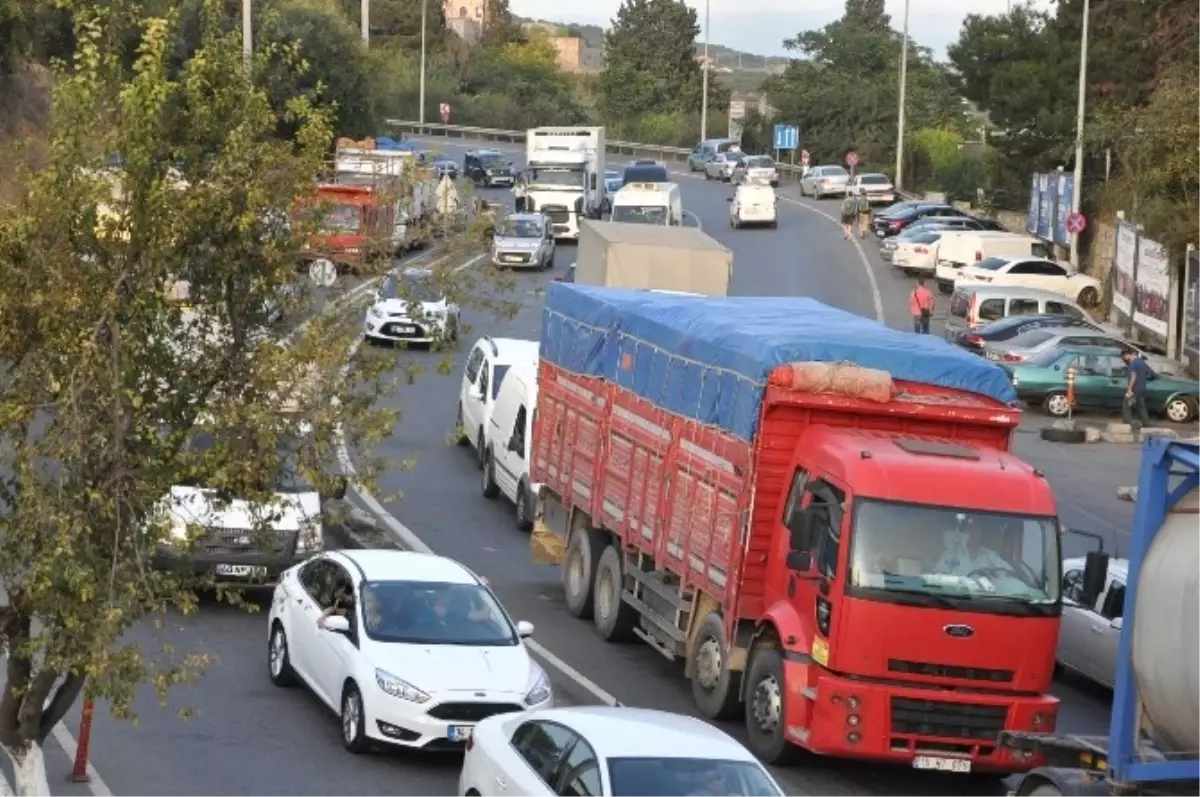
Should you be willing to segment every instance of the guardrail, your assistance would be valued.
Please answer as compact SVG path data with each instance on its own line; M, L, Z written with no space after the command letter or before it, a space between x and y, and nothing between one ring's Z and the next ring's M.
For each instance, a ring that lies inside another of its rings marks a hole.
M388 119L385 123L390 127L419 136L440 136L450 139L478 139L511 143L524 143L527 131L509 130L413 121ZM613 140L606 140L606 148L608 152L631 156L650 156L660 160L685 163L693 150L687 148ZM777 162L777 169L782 179L799 181L803 175L802 166ZM907 192L897 192L897 196L906 199L915 197Z

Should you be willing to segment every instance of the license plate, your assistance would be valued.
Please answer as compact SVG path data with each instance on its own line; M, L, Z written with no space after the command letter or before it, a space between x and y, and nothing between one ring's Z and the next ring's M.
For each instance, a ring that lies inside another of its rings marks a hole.
M998 361L1001 359L999 354L990 351L986 353L986 359L993 361Z
M267 576L267 570L266 566L252 565L224 564L218 564L215 568L216 575L220 576L242 578L258 578Z
M474 726L454 725L448 727L448 740L455 742L464 742L471 738Z
M971 761L967 759L930 756L916 756L913 761L913 767L917 769L941 771L959 773L971 773Z
M523 258L519 256L513 255L506 255L501 258L504 262L521 262Z
M416 329L414 326L396 325L393 328L393 334L411 334L415 333Z
M881 230L877 230L875 233L879 238L883 238L885 237L885 233Z

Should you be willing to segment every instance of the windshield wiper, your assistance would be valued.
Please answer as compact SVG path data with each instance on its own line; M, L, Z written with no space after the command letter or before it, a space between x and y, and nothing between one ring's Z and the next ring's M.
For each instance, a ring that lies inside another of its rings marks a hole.
M903 587L887 586L885 580L885 585L881 590L888 593L909 595L928 599L933 603L937 605L949 608L959 608L960 604L952 600L949 596L938 593L934 593L919 589Z

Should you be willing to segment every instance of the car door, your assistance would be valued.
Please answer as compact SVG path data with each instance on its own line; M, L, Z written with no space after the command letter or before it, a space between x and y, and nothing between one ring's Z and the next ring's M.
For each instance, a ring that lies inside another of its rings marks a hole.
M1070 295L1070 272L1062 266L1049 261L1029 261L1030 271L1030 286L1065 295Z
M1076 407L1082 409L1096 409L1106 406L1106 396L1111 378L1107 360L1101 354L1081 353L1072 364L1075 368L1075 395ZM1067 346L1076 346L1085 344L1067 342L1076 338L1065 338L1061 344Z
M348 634L317 628L315 643L312 647L314 675L325 700L332 706L338 706L345 678L353 671L354 660L358 652L358 637L361 627L358 615L358 604L356 586L349 571L336 561L328 560L331 594L349 596L348 605L344 606L346 618L351 626Z
M472 443L476 442L479 429L484 419L484 407L486 400L486 393L482 393L478 387L486 356L482 344L477 344L470 355L462 377L460 392L460 403L462 407L463 430Z
M503 494L515 501L519 481L526 471L525 455L528 426L528 412L526 404L522 402L519 406L512 427L501 430L504 436L498 447L497 457L500 467L496 469L496 480Z
M1087 666L1084 652L1087 648L1091 623L1088 617L1091 608L1082 603L1083 569L1073 568L1064 572L1062 586L1063 604L1056 660L1070 669L1085 672Z
M1089 617L1091 624L1091 643L1089 647L1089 659L1092 663L1092 677L1100 683L1111 688L1114 684L1118 649L1123 622L1125 587L1124 581L1110 575L1110 580L1103 595L1099 599L1097 605L1098 611Z
M516 755L511 767L497 767L494 784L498 794L527 795L551 795L555 794L553 785L562 763L576 740L576 736L571 730L557 723L541 720L533 720L518 727L512 737L511 746Z
M1100 357L1108 374L1108 380L1103 395L1102 406L1107 409L1120 410L1123 405L1129 379L1129 371L1128 366L1119 355L1106 354Z
M319 630L317 624L325 607L331 603L330 586L330 562L322 555L311 560L301 568L298 580L302 588L289 609L292 615L288 630L289 642L289 656L292 666L309 684L316 693L320 688L317 676L316 662L320 658L313 652L318 642Z

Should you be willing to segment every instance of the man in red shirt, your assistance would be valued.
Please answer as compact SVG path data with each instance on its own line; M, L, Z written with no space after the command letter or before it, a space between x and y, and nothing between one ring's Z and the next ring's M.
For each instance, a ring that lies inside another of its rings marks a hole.
M910 313L913 319L914 332L920 334L930 334L930 321L935 304L935 298L932 292L925 287L923 278L918 277L916 286L910 295Z

